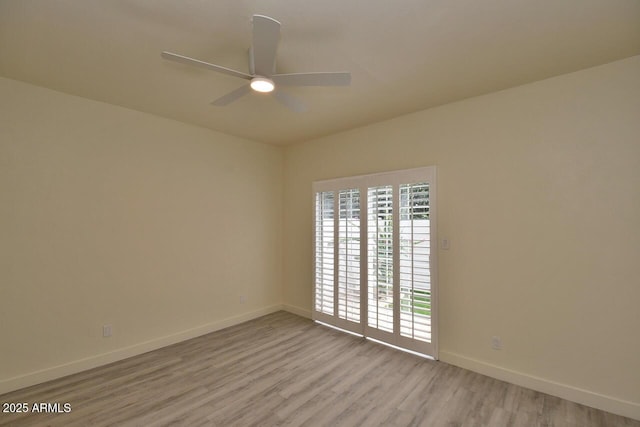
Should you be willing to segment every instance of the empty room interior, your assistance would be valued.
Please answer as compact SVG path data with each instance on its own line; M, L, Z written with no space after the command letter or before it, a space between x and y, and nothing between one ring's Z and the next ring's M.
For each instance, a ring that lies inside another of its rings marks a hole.
M634 0L342 1L0 0L0 425L317 425L640 426L640 2Z

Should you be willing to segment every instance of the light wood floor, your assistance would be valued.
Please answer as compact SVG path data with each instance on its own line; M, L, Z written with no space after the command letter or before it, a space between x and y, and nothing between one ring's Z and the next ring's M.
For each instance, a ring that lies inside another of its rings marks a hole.
M64 414L0 414L0 425L23 426L162 426L166 425L261 426L287 425L294 426L576 426L640 426L638 422L500 381L440 362L431 361L318 325L306 319L284 312L278 312L252 321L113 364L0 396L0 402L54 402L71 404L71 412Z

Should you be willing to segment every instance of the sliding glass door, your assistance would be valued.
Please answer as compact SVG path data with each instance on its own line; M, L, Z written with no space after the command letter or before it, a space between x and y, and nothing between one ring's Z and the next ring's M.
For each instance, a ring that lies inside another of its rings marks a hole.
M424 168L316 182L314 186L314 303L313 318L363 335L436 357L437 351L435 265L435 254L430 250L435 244L435 167Z

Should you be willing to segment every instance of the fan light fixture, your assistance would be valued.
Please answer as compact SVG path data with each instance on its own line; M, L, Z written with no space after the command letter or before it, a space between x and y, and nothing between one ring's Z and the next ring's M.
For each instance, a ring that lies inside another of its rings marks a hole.
M281 22L267 16L255 14L252 18L252 42L248 53L249 73L243 72L174 53L166 51L161 52L162 58L175 62L207 69L244 80L245 84L211 102L212 105L220 107L228 105L242 97L254 92L271 93L273 98L294 112L302 112L307 111L303 103L285 91L281 91L279 87L300 86L349 86L351 81L351 74L347 72L330 72L276 73L276 54L280 38ZM278 91L275 91L275 81L279 86Z
M258 92L268 93L274 91L274 84L272 80L267 78L261 77L253 77L251 81L250 85L252 89Z

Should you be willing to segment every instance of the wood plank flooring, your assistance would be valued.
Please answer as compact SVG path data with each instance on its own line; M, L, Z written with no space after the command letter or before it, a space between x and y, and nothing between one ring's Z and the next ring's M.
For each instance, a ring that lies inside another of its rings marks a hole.
M9 426L383 426L640 426L639 422L503 382L440 362L431 361L325 327L286 312L278 312L252 321L109 365L0 396L0 402L33 402L70 403L71 413L0 414L0 425Z

